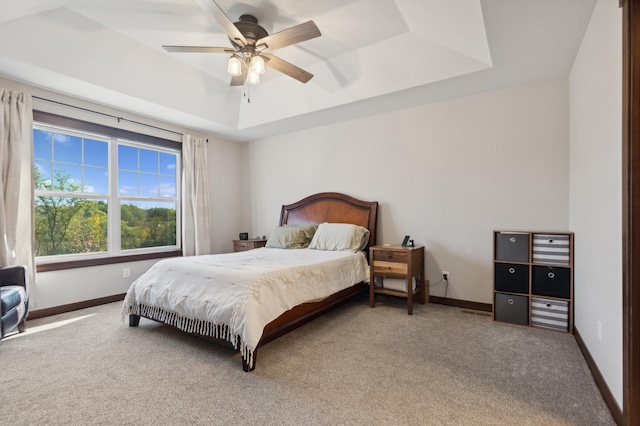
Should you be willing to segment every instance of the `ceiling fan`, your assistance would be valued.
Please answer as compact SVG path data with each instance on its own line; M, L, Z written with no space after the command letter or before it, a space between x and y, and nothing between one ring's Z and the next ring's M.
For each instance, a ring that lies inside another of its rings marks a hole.
M303 83L308 82L314 75L268 52L321 36L320 30L312 20L271 35L262 27L258 25L258 21L254 16L246 14L240 17L238 22L233 23L214 0L195 0L199 5L220 25L229 38L233 47L181 46L162 46L167 52L196 53L230 53L227 72L232 76L230 86L241 86L246 82L257 85L260 81L260 75L265 72L265 64L270 67Z

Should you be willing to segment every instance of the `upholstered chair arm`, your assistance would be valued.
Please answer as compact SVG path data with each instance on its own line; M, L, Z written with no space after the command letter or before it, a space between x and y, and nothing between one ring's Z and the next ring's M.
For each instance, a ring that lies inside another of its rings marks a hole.
M17 328L19 332L24 332L26 327L25 322L29 312L29 292L28 271L26 266L21 265L0 267L0 288L12 286L14 287L2 291L2 308L8 308L5 312L1 312L0 319L0 340L9 332ZM24 292L20 291L16 291L16 286L25 288Z
M0 267L0 286L13 285L18 285L24 287L28 290L27 281L27 270L26 266L20 265L16 265L14 266Z

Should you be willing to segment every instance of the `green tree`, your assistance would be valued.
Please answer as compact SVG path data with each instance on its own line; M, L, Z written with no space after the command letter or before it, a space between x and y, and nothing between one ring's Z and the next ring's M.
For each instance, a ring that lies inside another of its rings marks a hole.
M108 251L108 207L105 201L71 197L39 196L35 200L36 219L35 217L36 256L81 253L101 252ZM121 249L125 250L130 249L171 245L176 245L176 209L158 207L142 208L135 204L122 202L121 207ZM82 189L80 185L72 180L68 174L61 171L56 171L54 182L44 180L36 167L35 172L35 188L44 191L77 192Z
M69 225L68 234L68 239L71 245L68 252L75 253L106 252L108 248L107 226L108 220L105 201L87 200L82 209L72 219Z
M147 210L148 221L150 225L149 238L148 244L151 246L155 246L175 244L175 209L159 208L157 207Z
M133 204L122 204L121 209L121 243L122 249L128 249L172 245L176 244L176 210L159 207L155 207L144 209Z
M36 213L35 224L36 256L102 251L107 251L107 204L101 201L70 197L37 196L35 202L35 209ZM71 180L69 174L59 170L55 172L55 177L53 182L43 179L37 168L35 168L34 181L36 190L71 192L77 192L81 190L81 185Z

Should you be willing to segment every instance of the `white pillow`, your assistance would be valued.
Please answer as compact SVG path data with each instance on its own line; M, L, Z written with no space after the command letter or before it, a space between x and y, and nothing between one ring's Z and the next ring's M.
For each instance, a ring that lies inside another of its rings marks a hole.
M319 225L308 248L310 249L338 251L351 251L356 252L364 249L368 243L369 237L369 230L361 226L351 224L337 223L325 223Z

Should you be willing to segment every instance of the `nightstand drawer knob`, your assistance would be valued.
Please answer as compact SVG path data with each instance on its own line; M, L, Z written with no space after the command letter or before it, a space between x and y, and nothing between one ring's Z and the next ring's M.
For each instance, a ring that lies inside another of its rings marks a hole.
M512 236L512 237L509 238L509 240L511 243L515 243L516 242L516 238Z
M508 269L508 271L510 274L514 274L515 272L515 268L512 267Z
M547 274L550 279L553 279L555 276L556 275L552 272L550 272Z
M507 302L508 304L512 305L514 302L514 300L512 299L508 299Z

